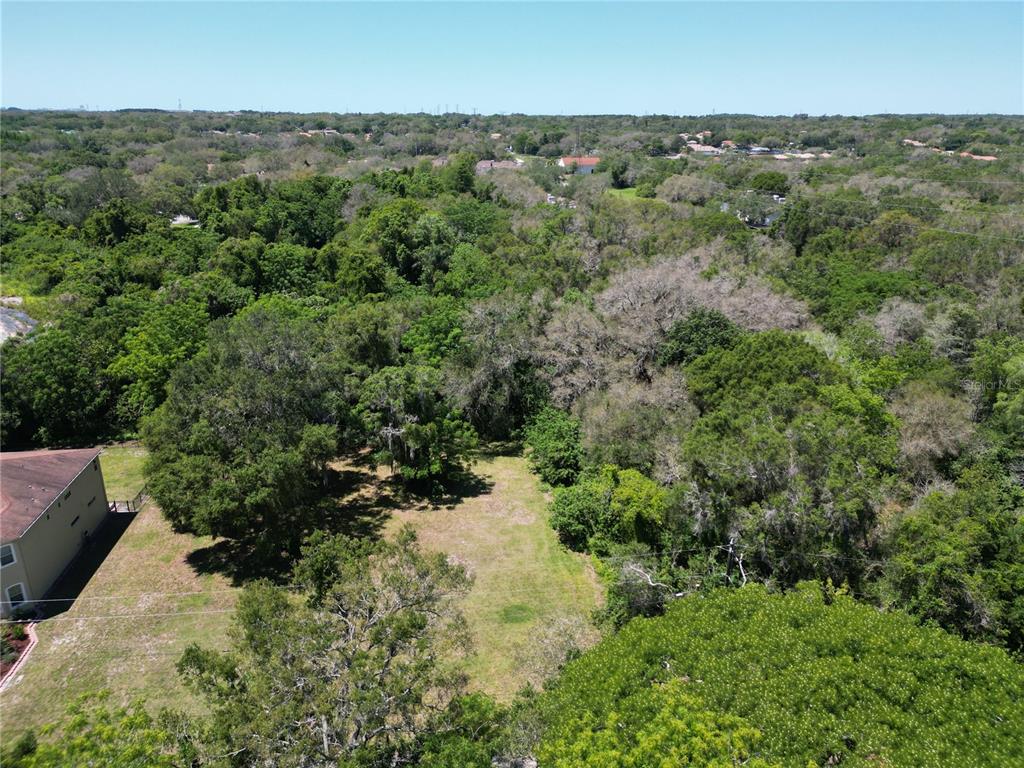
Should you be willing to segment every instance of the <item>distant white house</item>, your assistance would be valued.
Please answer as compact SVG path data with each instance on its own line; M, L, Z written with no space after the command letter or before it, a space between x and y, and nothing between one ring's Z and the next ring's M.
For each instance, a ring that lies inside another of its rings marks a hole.
M600 157L568 156L562 157L558 160L558 166L567 169L574 169L574 173L578 175L588 175L593 173L600 162Z
M193 218L185 214L178 214L171 219L170 222L171 226L182 227L199 227L200 223L198 219Z

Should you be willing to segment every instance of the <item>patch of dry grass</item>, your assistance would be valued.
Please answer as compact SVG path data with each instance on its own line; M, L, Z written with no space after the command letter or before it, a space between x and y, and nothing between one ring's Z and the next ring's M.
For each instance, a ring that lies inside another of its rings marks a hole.
M472 635L474 652L467 665L472 687L508 701L525 683L540 683L541 672L533 661L537 656L533 645L548 625L567 620L585 627L603 592L586 558L563 549L547 520L548 499L522 457L499 456L479 460L472 469L485 486L474 493L438 503L399 504L392 498L380 499L386 493L381 472L374 483L363 484L348 501L361 497L370 510L392 507L383 529L389 535L407 522L415 528L423 547L444 552L466 568L475 581L461 605ZM584 642L596 640L597 632L592 629L583 633ZM378 493L377 500L365 498Z

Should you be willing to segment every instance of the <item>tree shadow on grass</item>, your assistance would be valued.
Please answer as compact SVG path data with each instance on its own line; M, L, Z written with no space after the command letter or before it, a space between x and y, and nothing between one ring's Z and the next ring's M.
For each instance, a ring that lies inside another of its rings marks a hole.
M494 488L494 482L490 479L469 471L466 471L452 478L429 494L421 498L433 508L453 509L465 500L487 494Z
M211 545L194 550L185 557L186 562L197 574L206 575L214 574L227 577L233 586L239 587L249 582L259 579L267 579L274 583L283 585L287 583L290 571L285 558L269 556L264 552L259 551L256 545L241 540L221 539Z
M493 482L472 472L461 473L441 486L423 494L403 484L398 476L380 477L369 455L357 455L337 464L329 471L322 498L297 513L288 527L252 541L223 539L188 554L185 561L199 574L217 574L227 577L235 587L257 579L267 579L278 584L288 584L302 541L316 530L358 538L380 539L393 512L402 509L454 508L465 499L485 494L493 488Z
M522 440L510 439L507 440L494 440L483 442L479 445L478 452L479 457L485 458L522 456L524 446Z

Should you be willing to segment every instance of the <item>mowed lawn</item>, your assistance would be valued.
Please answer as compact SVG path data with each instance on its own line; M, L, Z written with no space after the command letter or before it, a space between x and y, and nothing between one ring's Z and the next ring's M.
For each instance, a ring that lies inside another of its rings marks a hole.
M141 698L153 713L165 706L196 712L202 705L180 682L174 667L185 647L193 641L210 648L225 648L237 592L226 576L196 573L186 559L190 553L215 543L210 539L175 533L152 502L137 515L90 578L72 608L37 626L39 644L14 682L0 694L1 740L7 744L25 729L51 722L81 693L110 689L115 702ZM547 521L547 498L521 457L494 457L478 461L473 470L482 483L475 491L442 503L397 501L381 473L352 468L353 491L339 500L339 513L362 518L383 535L392 535L406 522L416 527L423 547L444 552L465 566L474 579L471 590L461 601L475 648L467 663L471 686L507 701L527 682L539 682L527 662L537 634L561 619L574 619L585 643L596 639L596 631L585 627L603 592L585 558L562 549ZM126 446L106 450L101 459L111 498L132 497L142 485L135 468L145 456L138 447Z
M195 549L210 545L212 540L174 533L155 506L148 503L130 524L90 579L70 609L37 626L39 643L16 679L0 695L0 719L4 744L26 729L43 725L59 716L67 704L83 693L108 688L117 702L140 697L154 713L165 705L194 712L199 704L179 682L174 666L185 646L194 641L208 647L227 647L226 633L237 593L223 576L197 574L184 558ZM141 486L132 468L142 460L141 448L106 449L100 460L111 498L131 498ZM127 495L116 496L110 485Z
M147 452L141 445L128 443L104 448L101 457L101 466L108 500L126 501L133 498L144 486L143 467Z
M589 626L590 616L601 600L602 590L586 558L564 550L547 521L548 499L522 457L499 456L479 460L472 469L490 487L475 495L469 495L447 505L421 505L393 510L385 529L390 534L407 522L415 528L424 547L444 552L464 566L473 578L473 586L461 603L473 641L473 654L467 663L471 686L507 701L527 682L538 683L529 661L535 650L531 646L553 622L574 618L575 624ZM596 629L583 632L583 641L596 640Z

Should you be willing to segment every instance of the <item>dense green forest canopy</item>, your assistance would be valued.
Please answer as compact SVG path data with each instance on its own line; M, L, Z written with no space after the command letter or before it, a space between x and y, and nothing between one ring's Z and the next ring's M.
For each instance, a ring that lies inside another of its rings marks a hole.
M60 730L88 754L183 755L207 765L296 764L320 748L319 765L490 765L491 757L538 755L544 765L649 766L658 754L695 765L873 765L1007 765L1019 760L1020 658L1024 635L1024 119L1010 116L881 115L864 117L363 115L130 111L111 113L3 111L0 186L3 311L25 312L36 326L2 343L0 424L4 449L75 446L140 436L148 449L147 483L176 530L230 540L247 573L293 582L291 591L259 582L240 605L237 643L226 656L196 647L181 663L182 675L208 699L212 721L85 703ZM609 637L536 694L505 708L466 691L448 662L459 631L448 597L465 587L465 575L422 553L408 536L395 543L337 537L347 514L332 501L341 479L336 460L356 457L388 469L403 494L436 497L469 477L478 449L525 450L533 470L551 490L550 523L565 547L589 554L608 596L595 621ZM429 604L381 616L393 639L382 663L375 629L332 647L351 606L384 606L420 578ZM257 720L258 703L270 692L354 659L361 665L343 685L281 702L280 720ZM366 679L381 663L404 693L382 711L366 704ZM24 765L57 765L70 757L47 741L17 746ZM601 157L592 174L554 161L567 155ZM293 644L311 648L306 667L288 655ZM124 744L108 743L113 722L129 733ZM289 732L276 751L269 732Z
M1024 758L1019 736L1024 724L1019 704L1024 691L1024 670L1002 652L966 643L938 630L918 628L905 618L881 615L843 595L823 595L818 585L806 584L784 596L770 594L753 584L738 590L721 590L673 605L663 617L638 620L567 667L556 685L542 695L539 709L546 728L539 754L546 764L567 766L644 765L644 752L656 758L692 748L682 737L689 731L705 734L706 765L728 765L714 760L760 758L766 766L844 765L971 766L1016 764ZM715 744L716 729L729 736L724 745ZM634 710L650 716L632 720ZM715 719L709 728L702 718Z

